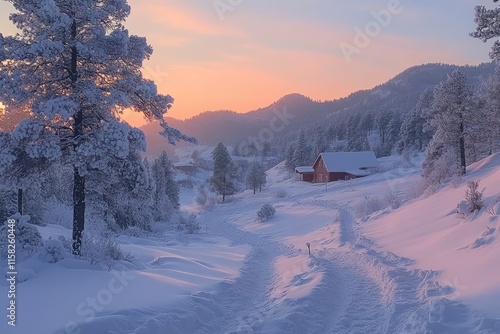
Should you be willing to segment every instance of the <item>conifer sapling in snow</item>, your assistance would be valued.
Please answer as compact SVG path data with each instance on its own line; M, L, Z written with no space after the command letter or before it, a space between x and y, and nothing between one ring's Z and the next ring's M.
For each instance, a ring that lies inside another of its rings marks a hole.
M246 176L246 180L247 184L250 189L253 189L253 193L255 194L258 188L261 192L262 186L266 184L266 172L264 167L260 164L256 162L253 162L248 171Z
M154 195L155 205L156 208L159 213L171 211L170 208L178 209L180 207L179 192L179 188L175 180L173 166L165 151L163 151L158 158L155 159L151 167L153 179L154 179L156 187Z
M476 211L477 210L481 210L484 205L483 200L483 194L485 189L484 189L480 191L479 188L479 182L480 181L476 180L474 181L470 181L467 183L466 198L467 205L468 211L472 213Z
M227 149L223 143L219 143L212 153L213 161L214 161L213 174L209 181L215 192L222 196L223 202L225 202L226 196L235 194L236 190L234 182L235 174L235 168L232 160Z

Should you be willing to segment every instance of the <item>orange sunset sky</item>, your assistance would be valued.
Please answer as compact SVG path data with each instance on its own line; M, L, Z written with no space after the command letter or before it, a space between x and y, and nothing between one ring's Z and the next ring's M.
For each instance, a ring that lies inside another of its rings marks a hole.
M173 95L175 102L168 116L184 119L208 110L230 110L245 112L269 105L288 93L300 93L317 100L330 100L343 97L357 90L369 88L384 82L409 67L425 63L437 62L475 65L488 60L490 46L468 36L474 29L474 6L480 4L494 6L490 0L356 0L128 0L133 12L125 24L132 34L147 37L155 51L151 60L145 63L144 75L156 82L161 93ZM7 18L12 8L2 0L0 4L0 31L5 35L15 31ZM361 45L354 42L357 33L367 29L372 36ZM344 55L341 46L359 46L349 59ZM128 115L127 120L135 125L145 124L141 117ZM382 11L392 15L374 18Z

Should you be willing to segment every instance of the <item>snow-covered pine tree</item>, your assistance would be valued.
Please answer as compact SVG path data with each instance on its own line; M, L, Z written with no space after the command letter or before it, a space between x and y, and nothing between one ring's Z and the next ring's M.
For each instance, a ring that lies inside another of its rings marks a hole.
M313 157L314 159L319 156L319 154L323 153L329 150L329 146L328 144L326 132L323 127L320 126L316 128L316 132L314 138Z
M346 138L349 142L347 150L352 152L361 150L362 143L360 126L361 124L361 117L359 113L350 114L349 115L346 121L346 135L345 133Z
M261 190L262 186L266 184L266 175L265 168L260 163L256 162L252 163L246 175L246 181L249 188L252 189L254 194L256 193L257 189Z
M366 114L362 117L360 125L360 128L362 132L366 136L370 135L373 129L374 125L374 119L371 113L367 113L369 114Z
M434 135L427 149L426 157L423 166L423 175L429 175L434 167L434 162L438 161L443 154L455 154L457 163L460 167L460 174L465 174L466 170L466 148L465 141L468 140L468 123L471 116L472 103L471 98L472 94L470 89L467 84L467 79L463 73L458 69L449 75L447 80L436 87L434 100L430 109L430 114L429 124L435 131Z
M293 161L294 167L305 166L309 163L310 163L310 148L307 144L306 135L304 128L301 128L298 133L298 138L293 157Z
M294 171L295 167L294 158L295 147L293 143L287 147L285 158L286 158L285 163L285 167L290 171Z
M422 151L427 145L432 137L432 135L428 132L424 131L424 126L426 122L424 115L428 114L428 111L432 103L434 96L432 89L426 89L421 95L416 105L406 116L401 126L399 135L400 139L398 147L399 153L417 151Z
M379 124L381 144L377 151L377 156L387 156L391 155L392 151L398 142L402 122L400 114L391 110L383 112L379 120L381 122L383 121L387 123Z
M392 115L392 111L390 110L383 110L385 111L380 111L375 117L375 127L378 131L381 146L386 146L386 129L391 119Z
M174 175L173 166L165 151L163 151L153 162L151 168L152 174L156 187L154 196L156 210L160 212L165 211L170 211L169 208L177 209L180 207L179 188ZM163 208L167 199L169 203L169 206Z
M226 196L236 194L236 188L234 183L235 173L235 167L232 160L226 147L223 143L219 143L212 153L213 162L214 162L213 170L213 174L209 181L215 192L222 196L223 202L225 202Z
M485 100L481 110L483 113L479 120L483 125L482 133L485 140L485 144L491 146L488 150L490 154L500 149L500 58L500 41L496 40L493 45L490 57L497 62L497 68L492 78L486 84L485 90L483 90ZM484 6L476 6L475 21L477 25L476 31L470 34L472 37L480 39L485 43L491 39L500 37L500 27L498 23L500 20L500 5L492 9L488 9Z
M481 136L478 140L486 149L486 154L491 154L500 150L500 66L498 66L493 75L486 83L483 90L483 95L479 97L484 99L480 105L479 112L482 114L478 117L478 121L481 127L481 131L476 134Z
M20 123L14 132L12 146L2 152L4 156L0 163L19 159L12 153L14 149L22 150L30 160L60 161L73 166L74 179L73 186L73 246L75 254L79 254L85 221L85 200L86 178L94 169L104 173L114 173L112 163L116 159L122 159L139 150L145 150L145 139L143 133L120 121L120 115L126 108L143 114L147 120L158 120L164 129L163 133L172 144L181 139L192 140L169 126L162 118L174 100L169 96L158 94L156 84L143 78L141 71L143 61L151 56L152 50L144 38L129 34L123 23L130 13L130 8L126 0L9 0L16 10L10 17L20 33L13 36L0 36L0 100L9 110L16 109L30 112L30 118Z

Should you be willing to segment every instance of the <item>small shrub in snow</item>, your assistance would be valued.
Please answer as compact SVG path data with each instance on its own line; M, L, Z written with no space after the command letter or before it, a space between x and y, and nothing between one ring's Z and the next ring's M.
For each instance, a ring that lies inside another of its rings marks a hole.
M385 195L385 203L393 209L397 209L401 206L402 202L401 197L391 192Z
M131 261L131 255L123 251L121 247L113 238L109 232L100 237L93 237L88 233L84 233L81 250L81 257L89 261L92 265L103 264L106 266L108 270L111 270L114 264L119 261L124 260Z
M356 218L362 218L367 216L373 213L389 207L393 209L399 208L401 204L401 197L393 193L389 193L381 196L371 197L364 197L361 201L355 202L353 210Z
M29 256L41 249L43 245L42 238L37 228L34 226L28 223L30 216L21 216L17 214L12 218L16 220L15 229L14 233L16 242L16 257ZM8 254L8 243L6 242L10 233L8 224L5 222L0 227L0 256L2 259L6 259Z
M367 216L384 208L384 202L381 197L369 197L365 196L362 200L355 203L353 208L356 218L361 218Z
M442 184L445 180L461 174L460 166L457 165L456 160L456 155L451 151L445 153L435 161L428 162L424 161L423 166L423 173L424 181L428 188L434 188Z
M483 195L485 188L484 188L480 192L479 187L479 181L477 180L475 181L469 181L467 184L468 187L466 191L466 199L468 211L472 213L473 212L481 210L484 205L483 200Z
M201 228L194 214L190 214L190 215L186 217L187 216L181 215L179 218L179 222L178 229L184 231L189 234L194 234L198 232Z
M272 204L264 204L261 209L257 212L258 219L261 221L265 221L275 216L276 212L276 210L273 206Z
M44 244L43 251L40 255L40 258L45 261L51 263L55 263L64 258L66 253L66 251L62 241L58 239L48 239Z
M278 198L283 199L281 198L286 198L288 195L285 189L278 189L274 194L275 197Z
M60 235L58 238L59 242L60 240L63 246L66 251L71 253L73 250L73 244L72 240L69 240L64 237L65 236Z
M422 196L426 191L428 186L425 182L416 182L410 186L406 189L404 193L404 197L409 200L418 198Z

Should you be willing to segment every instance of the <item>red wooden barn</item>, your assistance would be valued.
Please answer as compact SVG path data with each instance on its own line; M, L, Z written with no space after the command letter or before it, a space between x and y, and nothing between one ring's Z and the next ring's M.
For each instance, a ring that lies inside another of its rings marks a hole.
M376 158L374 152L368 151L366 152L335 152L321 153L316 160L312 167L300 167L295 171L300 174L302 180L315 183L320 183L352 179L366 176L370 174L370 169L377 167L379 163Z

